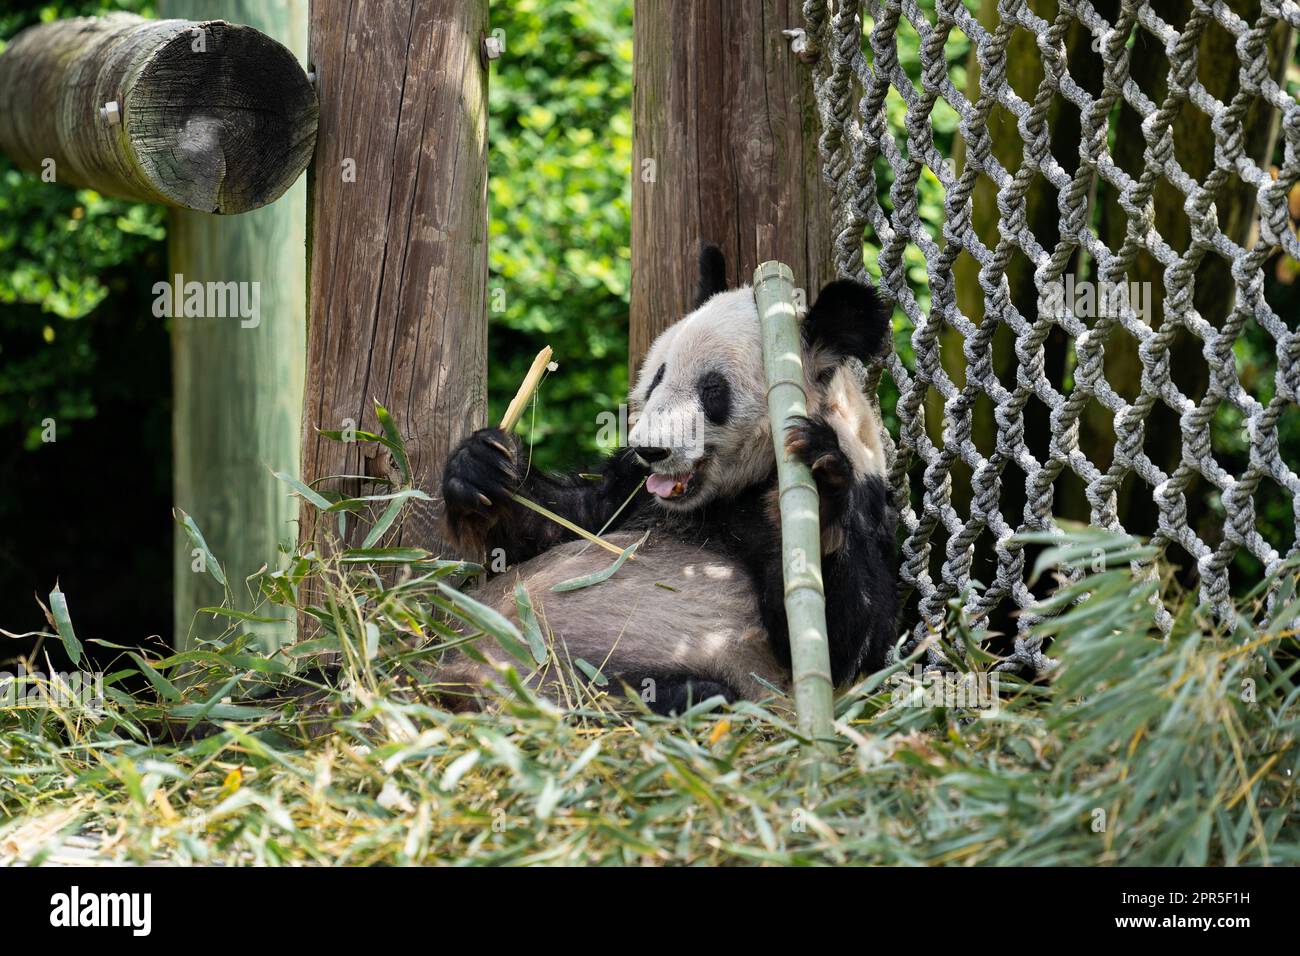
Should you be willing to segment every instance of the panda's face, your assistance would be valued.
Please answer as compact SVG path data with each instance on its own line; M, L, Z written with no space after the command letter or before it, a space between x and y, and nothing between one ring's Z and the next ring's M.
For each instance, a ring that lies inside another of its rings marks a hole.
M701 252L697 309L664 331L647 354L630 397L628 445L636 449L652 470L645 487L668 510L688 511L719 498L731 497L767 479L775 465L762 352L760 324L752 288L725 289L725 262L717 247L705 246ZM852 415L833 415L847 430L841 439L880 465L879 424L859 395L851 401L844 363L851 358L867 362L888 344L890 311L872 288L850 280L836 280L823 287L801 326L804 374L810 414L825 404L858 410Z
M628 445L638 449L652 470L645 486L661 505L670 510L691 510L717 498L729 497L765 479L775 462L767 408L759 320L751 288L742 288L713 295L700 307L666 330L654 343L642 365L630 401Z

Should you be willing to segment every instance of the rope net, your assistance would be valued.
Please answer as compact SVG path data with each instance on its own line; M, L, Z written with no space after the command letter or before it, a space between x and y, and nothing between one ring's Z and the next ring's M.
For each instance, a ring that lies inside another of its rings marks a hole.
M832 191L838 273L868 281L868 259L910 325L910 354L904 343L867 376L873 390L885 371L897 388L898 437L889 474L903 529L900 578L919 611L913 639L941 629L948 604L957 598L974 621L1033 603L1020 532L1057 531L1057 494L1075 493L1092 526L1125 531L1123 516L1145 512L1154 544L1194 564L1200 598L1219 614L1228 613L1233 562L1245 551L1268 573L1297 552L1300 478L1279 449L1279 422L1294 412L1300 380L1300 332L1265 300L1265 267L1277 251L1300 260L1300 246L1289 218L1288 193L1300 178L1300 104L1281 82L1300 28L1297 2L1087 2L806 0L800 49L813 65L824 176ZM1271 380L1242 385L1233 348L1246 333L1265 343L1275 362ZM1112 294L1109 308L1084 308L1068 293L1076 277L1101 292L1147 281L1153 308L1138 309L1133 295ZM1260 531L1255 499L1271 481L1273 500L1291 501L1290 527ZM1010 666L1044 671L1052 665L1026 633L1031 618L1021 614ZM1224 431L1215 418L1232 426L1238 473L1221 464ZM1160 606L1156 620L1167 630L1170 612Z

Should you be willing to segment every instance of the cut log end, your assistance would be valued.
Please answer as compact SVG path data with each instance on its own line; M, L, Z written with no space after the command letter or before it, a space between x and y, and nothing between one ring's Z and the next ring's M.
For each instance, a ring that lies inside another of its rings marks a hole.
M314 149L319 106L311 83L292 51L255 29L222 21L150 20L132 15L67 19L31 27L15 38L0 57L0 148L21 167L40 172L52 161L59 183L92 188L104 194L209 212L241 213L273 202L303 173Z
M143 171L175 205L217 213L239 213L271 203L287 190L310 161L318 119L315 93L294 55L276 41L251 28L217 20L195 24L203 33L181 32L168 41L148 60L125 106L125 127Z

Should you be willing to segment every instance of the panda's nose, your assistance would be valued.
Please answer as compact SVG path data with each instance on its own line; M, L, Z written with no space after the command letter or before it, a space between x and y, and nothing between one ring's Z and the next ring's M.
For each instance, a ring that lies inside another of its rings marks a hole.
M651 446L637 446L635 450L639 457L649 464L664 460L670 455L670 450L667 448Z

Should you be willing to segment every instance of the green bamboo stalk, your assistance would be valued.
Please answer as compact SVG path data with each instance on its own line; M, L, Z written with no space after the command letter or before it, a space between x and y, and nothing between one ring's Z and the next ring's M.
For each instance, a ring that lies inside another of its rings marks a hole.
M798 318L794 303L792 270L780 261L763 262L754 273L754 293L761 326L769 410L778 471L785 609L787 613L795 700L800 731L817 741L817 751L828 752L833 731L833 684L831 679L824 590L820 562L819 500L815 482L808 467L785 452L784 439L790 418L807 414Z

